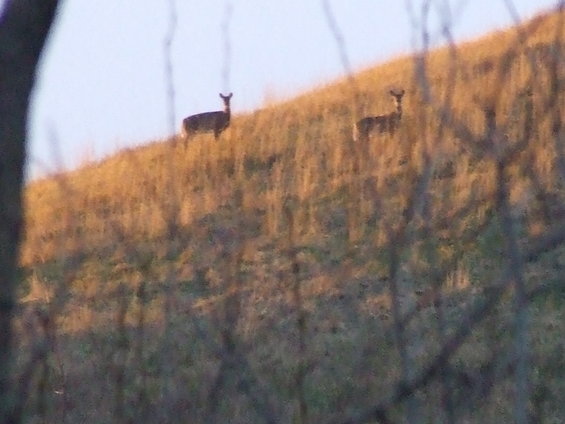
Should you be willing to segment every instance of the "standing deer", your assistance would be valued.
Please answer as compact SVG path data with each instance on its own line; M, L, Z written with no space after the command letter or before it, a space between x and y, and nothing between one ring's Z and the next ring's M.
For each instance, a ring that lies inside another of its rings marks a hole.
M233 94L231 92L226 96L219 94L223 101L224 105L224 111L218 111L208 112L192 115L184 119L182 123L182 134L184 139L188 140L190 136L196 133L213 132L216 140L217 140L222 132L229 126L231 117L230 100Z
M395 111L385 115L373 116L365 117L358 121L354 126L354 140L368 140L372 133L382 134L386 133L390 134L394 134L400 123L402 115L402 99L405 93L404 90L397 91L395 90L390 90L390 94L393 98L395 105Z

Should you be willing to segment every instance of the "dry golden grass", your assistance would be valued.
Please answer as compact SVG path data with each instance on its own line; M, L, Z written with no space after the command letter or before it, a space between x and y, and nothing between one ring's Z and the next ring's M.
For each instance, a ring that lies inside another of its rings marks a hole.
M506 262L505 239L501 226L499 159L508 157L504 177L521 249L562 225L565 214L560 149L554 127L565 109L563 66L552 66L551 54L563 60L562 12L534 19L523 26L460 45L431 52L425 59L431 100L416 77L418 60L406 56L355 75L355 85L341 80L295 98L236 118L217 143L208 135L197 136L187 146L180 140L163 140L121 153L73 172L31 183L26 190L26 236L20 257L27 278L22 284L22 295L51 310L65 372L53 371L51 384L69 392L64 409L67 420L90 422L126 421L145 416L150 421L209 422L230 416L231 422L258 422L274 414L282 422L300 422L305 404L312 423L364 409L384 396L403 374L393 335L396 303L402 316L419 318L406 321L404 332L410 346L410 360L416 368L431 359L468 307L499 279ZM508 343L511 309L508 298L477 329L451 363L470 372ZM562 291L555 300L544 297L532 306L532 334L545 331L546 341L531 340L538 374L548 376L563 326ZM461 422L503 422L511 410L507 398L512 386L504 377L488 401L457 388L453 394ZM367 145L352 141L352 123L362 115L388 113L392 108L387 93L390 87L406 88L401 130L394 136L373 137ZM558 279L565 254L562 247L525 268L528 288ZM420 414L432 420L441 402L437 386L418 395ZM228 368L221 386L216 377L222 374L225 351L232 355L241 373L257 376L258 381L241 379ZM562 385L551 381L541 405L553 405ZM436 330L438 291L443 297L444 330ZM496 133L488 135L485 110L496 111ZM52 423L57 416L54 406L42 414ZM404 410L399 406L391 412L397 419ZM561 416L556 411L547 413L548 420ZM524 126L532 118L531 135ZM81 380L93 381L91 391ZM396 280L399 293L390 292ZM47 292L50 302L38 300Z
M136 240L152 239L165 234L169 214L174 213L178 226L187 227L230 202L234 192L241 191L245 206L266 211L266 218L274 230L280 222L280 209L286 196L296 196L301 203L312 203L358 177L352 170L351 125L355 118L352 114L354 98L352 88L344 81L323 87L296 99L243 116L236 117L232 127L219 143L212 143L206 135L198 137L187 146L172 146L172 140L165 140L122 153L69 174L32 183L27 189L27 238L22 255L24 265L51 259L60 251L58 236L64 234L65 244L76 240L81 247L85 236L90 247L113 243L118 228L121 236ZM498 33L483 40L458 46L456 60L451 59L448 49L436 50L427 57L433 95L440 100L450 91L454 116L462 118L478 137L483 131L483 105L496 93L498 116L519 121L520 116L512 117L512 109L520 109L518 92L530 84L534 91L535 110L540 110L548 99L549 72L537 73L528 62L527 52L547 45L552 40L557 16L541 21L534 20L528 24L537 30L527 34L527 44L517 43L515 31ZM438 164L456 160L458 170L455 183L459 195L463 197L481 176L479 170L465 172L470 157L459 154L463 144L447 134L437 139L438 118L429 105L424 105L414 79L414 62L409 56L360 73L356 78L360 109L363 115L387 112L392 108L386 93L389 86L404 86L409 90L404 102L406 129L395 141L383 140L370 144L365 172L380 176L376 184L382 184L387 176L403 170L394 168L394 160L408 154L414 167L425 149ZM536 164L545 181L551 181L551 162L554 154L549 146L533 143L536 149ZM501 57L511 48L516 56L510 71L502 75L504 87L496 80ZM536 127L538 140L546 140L551 130L548 119ZM314 220L300 223L306 227L317 224ZM450 72L455 72L453 84L448 81ZM516 125L510 125L509 132L516 131Z

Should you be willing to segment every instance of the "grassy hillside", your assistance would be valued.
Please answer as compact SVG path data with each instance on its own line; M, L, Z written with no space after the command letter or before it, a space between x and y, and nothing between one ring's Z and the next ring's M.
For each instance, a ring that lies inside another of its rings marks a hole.
M26 237L21 252L22 286L19 318L21 385L26 415L34 422L349 422L395 422L418 416L422 422L515 422L521 408L536 422L563 422L563 364L565 235L565 151L562 125L565 96L563 12L538 17L522 26L418 57L403 57L281 103L233 118L231 126L216 143L211 135L199 135L186 144L181 139L157 141L68 173L31 183L26 190ZM405 88L403 124L395 135L374 136L366 144L352 140L352 124L362 116L392 112L389 88Z

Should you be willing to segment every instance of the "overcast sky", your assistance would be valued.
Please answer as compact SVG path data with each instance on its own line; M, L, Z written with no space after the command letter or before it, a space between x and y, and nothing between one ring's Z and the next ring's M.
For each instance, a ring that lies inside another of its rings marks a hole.
M61 168L74 168L86 160L103 157L123 147L138 145L166 137L179 130L181 118L190 114L221 108L220 91L233 91L232 109L235 114L259 108L267 101L287 98L344 75L334 34L330 29L322 0L65 0L44 57L32 106L31 119L30 172L33 177ZM354 71L412 52L418 45L414 24L423 0L328 0ZM512 25L513 19L507 7L511 0L434 0L433 23L436 27L448 4L453 18L453 32L458 40L473 38L495 29ZM175 119L172 127L167 100L165 41L171 24L171 5L175 8L176 24L171 51L175 101ZM522 20L557 4L558 0L512 0Z

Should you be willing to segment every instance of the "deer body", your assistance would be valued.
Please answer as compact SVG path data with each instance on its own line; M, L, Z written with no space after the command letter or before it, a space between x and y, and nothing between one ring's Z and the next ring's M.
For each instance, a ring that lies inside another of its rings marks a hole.
M232 92L225 96L220 93L220 96L224 103L224 111L217 111L201 113L189 116L182 121L182 133L184 138L187 139L192 135L199 133L213 132L215 139L218 139L221 133L229 126L231 117L230 100L232 96Z
M394 100L395 106L395 111L385 115L364 117L355 124L354 129L354 140L368 140L371 134L394 134L400 123L402 116L402 98L405 92L404 90L398 91L391 90L390 93Z

